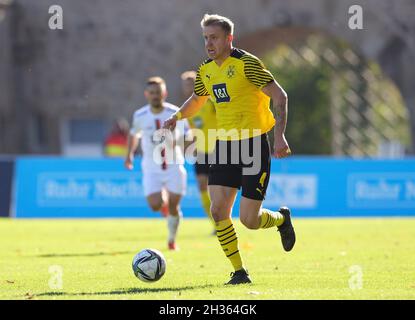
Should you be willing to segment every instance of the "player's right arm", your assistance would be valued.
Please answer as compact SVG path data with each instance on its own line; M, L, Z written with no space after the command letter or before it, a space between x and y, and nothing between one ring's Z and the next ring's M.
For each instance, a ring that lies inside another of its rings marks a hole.
M134 155L138 147L139 143L139 137L135 135L131 135L130 133L128 143L128 150L126 158L124 163L125 167L129 170L132 170L134 167L133 163L134 161Z
M173 130L175 129L176 123L178 120L185 119L191 117L197 113L207 101L209 97L209 94L202 80L200 67L196 76L194 88L194 92L190 98L188 98L175 114L172 115L169 119L165 121L163 128Z
M174 130L176 126L176 122L179 120L184 119L191 117L197 113L202 107L206 102L209 96L199 96L193 93L191 97L185 101L185 103L181 106L177 112L164 122L163 128L167 129Z
M133 161L134 163L134 156L139 144L139 140L141 135L141 128L137 113L135 113L133 117L133 123L130 132L128 142L128 149L124 165L126 169L131 170L134 168Z

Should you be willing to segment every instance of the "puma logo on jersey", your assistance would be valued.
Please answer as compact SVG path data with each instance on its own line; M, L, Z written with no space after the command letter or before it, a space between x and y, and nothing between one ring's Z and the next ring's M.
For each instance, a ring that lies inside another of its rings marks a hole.
M263 188L264 186L264 185L267 174L265 171L261 176L260 181L259 179L259 183Z

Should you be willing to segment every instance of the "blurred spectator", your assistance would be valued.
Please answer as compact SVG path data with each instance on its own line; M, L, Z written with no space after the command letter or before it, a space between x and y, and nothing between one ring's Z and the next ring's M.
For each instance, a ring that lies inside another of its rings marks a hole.
M115 121L111 132L105 140L104 145L104 155L108 157L125 157L127 153L128 149L128 143L129 125L127 119L121 118Z

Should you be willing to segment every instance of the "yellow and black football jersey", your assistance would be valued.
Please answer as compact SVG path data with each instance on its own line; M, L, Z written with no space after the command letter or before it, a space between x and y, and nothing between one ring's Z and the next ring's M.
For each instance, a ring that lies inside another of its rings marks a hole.
M216 114L215 107L212 100L209 98L208 100L198 113L189 119L189 122L192 128L195 128L201 130L195 134L196 138L196 149L201 152L208 153L213 152L215 147L216 141L216 135L212 135L212 131L209 135L209 130L213 130L217 129L216 120ZM199 137L198 133L204 135Z
M271 130L275 124L275 120L270 108L270 98L262 92L262 88L274 80L272 75L258 58L251 54L241 49L233 48L230 56L219 66L211 59L206 60L200 67L197 73L195 84L195 94L199 96L210 96L215 105L218 133L218 140L237 140L243 138L249 138L263 134ZM249 129L248 136L241 136L241 129Z

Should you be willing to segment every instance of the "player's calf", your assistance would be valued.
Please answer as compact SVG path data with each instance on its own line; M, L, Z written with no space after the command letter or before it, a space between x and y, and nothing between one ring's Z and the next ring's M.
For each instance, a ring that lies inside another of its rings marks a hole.
M257 214L254 214L250 215L240 215L240 220L243 225L247 228L251 230L255 230L259 228L260 226L258 222L258 218Z

